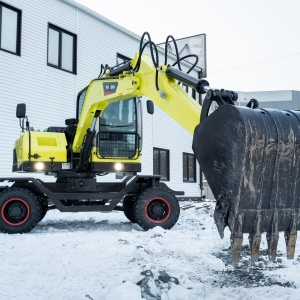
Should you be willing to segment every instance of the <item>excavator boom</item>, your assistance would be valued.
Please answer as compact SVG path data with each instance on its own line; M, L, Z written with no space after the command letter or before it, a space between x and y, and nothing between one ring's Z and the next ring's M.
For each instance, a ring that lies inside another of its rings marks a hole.
M156 90L155 83L155 77L156 69L150 57L146 54L137 53L126 70L122 67L120 72L113 72L113 76L110 74L94 80L90 83L86 93L84 103L82 107L76 133L73 144L73 152L79 152L82 146L87 130L92 123L96 111L104 111L108 104L133 97L140 97L144 96L150 99L159 107L189 132L193 134L195 128L199 121L201 110L201 106L184 91L178 84L177 78L192 86L202 92L204 86L208 85L207 81L197 79L182 72L166 66L162 66L158 74L159 85L164 94L163 99L160 93ZM105 92L105 85L118 87L113 92L109 93ZM136 65L138 60L140 60L140 69L136 72L132 72L133 67Z

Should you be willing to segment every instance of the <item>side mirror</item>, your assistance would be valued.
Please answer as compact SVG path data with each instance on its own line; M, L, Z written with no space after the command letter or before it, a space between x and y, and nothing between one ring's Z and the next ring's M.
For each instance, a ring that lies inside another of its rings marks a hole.
M149 100L148 99L146 103L147 105L147 112L152 115L153 113L154 115L154 106L153 101Z
M25 103L21 103L17 105L16 110L16 117L20 119L25 117L26 115L26 105Z

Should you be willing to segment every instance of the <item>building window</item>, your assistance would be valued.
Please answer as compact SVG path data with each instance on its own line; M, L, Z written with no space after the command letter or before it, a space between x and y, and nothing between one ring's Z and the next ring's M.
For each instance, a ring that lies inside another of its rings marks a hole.
M169 181L169 150L156 148L153 148L153 174L156 175L161 175L161 180L164 181Z
M196 160L194 155L193 154L183 153L183 181L186 182L196 182Z
M0 1L0 49L7 52L21 56L21 10L15 8Z
M62 70L76 74L77 56L77 36L74 34L49 23L48 25L48 65Z

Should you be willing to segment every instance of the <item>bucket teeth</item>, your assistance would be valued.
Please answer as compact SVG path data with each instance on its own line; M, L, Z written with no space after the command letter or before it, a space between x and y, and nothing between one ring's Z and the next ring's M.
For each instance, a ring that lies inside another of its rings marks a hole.
M251 258L251 262L253 263L258 261L259 255L259 251L261 240L261 215L259 210L256 215L255 221L254 224L254 232L251 234L249 234L250 252Z
M261 210L258 210L252 218L247 219L248 215L244 212L240 212L239 211L232 224L231 231L231 250L232 262L235 264L239 263L242 247L243 237L243 233L247 233L247 225L249 229L251 223L251 231L249 234L249 238L251 262L252 264L258 261L261 241L261 233L266 232L266 236L268 248L268 256L270 261L276 261L277 255L277 249L279 238L279 232L285 231L285 236L287 259L294 259L295 253L295 249L297 238L298 215L300 215L298 210L292 209L284 211L279 209L274 209L272 214L263 214ZM267 232L262 229L262 228L266 228L268 223L269 223ZM288 221L283 224L283 218ZM254 218L254 223L250 220ZM280 219L281 223L278 223Z
M272 232L267 232L266 239L267 237L268 250L268 254L269 260L274 261L276 261L277 253L277 248L279 239L278 220L278 213L277 208L274 212L272 220L271 231Z
M296 242L297 238L297 234L293 234L285 233L286 247L287 255L287 259L294 259L295 249Z
M242 237L238 238L235 238L231 237L231 250L232 260L233 264L238 264L240 260L241 251L242 247L243 239Z
M267 237L268 251L269 260L274 261L276 261L277 252L277 248L279 237L279 235L272 235L271 233L267 233Z
M251 263L257 262L259 257L259 251L261 240L261 236L251 235L249 235L250 253L251 259Z
M291 218L290 226L289 231L286 231L285 234L286 247L287 255L287 259L294 259L296 241L297 239L297 215L294 209Z
M235 218L234 228L232 232L231 239L231 250L232 260L234 264L238 264L239 263L242 246L243 240L242 224L243 220L243 215L241 214L240 213L236 219Z

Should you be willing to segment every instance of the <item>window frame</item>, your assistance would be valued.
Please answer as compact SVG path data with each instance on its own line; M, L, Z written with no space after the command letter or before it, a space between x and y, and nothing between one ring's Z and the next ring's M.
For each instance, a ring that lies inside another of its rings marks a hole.
M55 25L51 23L48 23L47 38L47 65L54 68L73 74L77 75L77 35L69 31ZM64 33L73 37L73 54L72 67L72 71L62 68L62 33ZM53 64L49 62L49 30L51 29L58 32L59 33L58 50L58 65Z
M161 177L160 181L170 181L170 150L161 148L153 147L153 175L158 175L162 176L161 173L161 167L160 160L161 162L160 155L161 157L161 152L164 151L167 153L167 167L166 165L167 172L167 176L165 177ZM159 174L155 174L154 165L154 150L159 151L159 159L158 164Z
M183 152L182 160L183 164L183 174L182 172L183 178L183 182L188 183L195 183L197 182L196 171L197 167L196 166L196 158L194 154ZM193 158L193 176L194 177L190 178L189 173L189 157L192 156ZM185 167L184 163L184 159L185 155L187 158L187 164ZM184 178L184 171L186 168L187 179ZM193 180L190 180L191 179Z
M83 93L87 93L86 92L89 86L87 86L81 90L77 95L76 110L76 119L78 124L80 116L82 109L82 108L84 104L86 94L84 97L82 105L79 109L79 106L80 98Z
M96 147L96 154L98 158L111 159L121 159L119 158L135 160L140 156L140 143L138 131L137 112L137 101L136 97L129 97L131 98L124 99L120 101L109 103L102 112L98 124L98 129ZM101 118L106 121L105 123L101 123ZM130 124L134 125L133 132ZM119 150L113 151L114 148L120 148ZM117 119L112 118L114 115ZM128 121L132 118L132 122ZM114 124L116 120L117 124Z
M19 9L4 2L0 1L0 50L5 52L19 56L21 56L21 41L22 23L22 10ZM2 8L4 7L11 10L16 12L17 14L17 26L16 39L17 37L16 44L16 52L11 51L3 48L1 47L2 41L1 35L2 27Z

